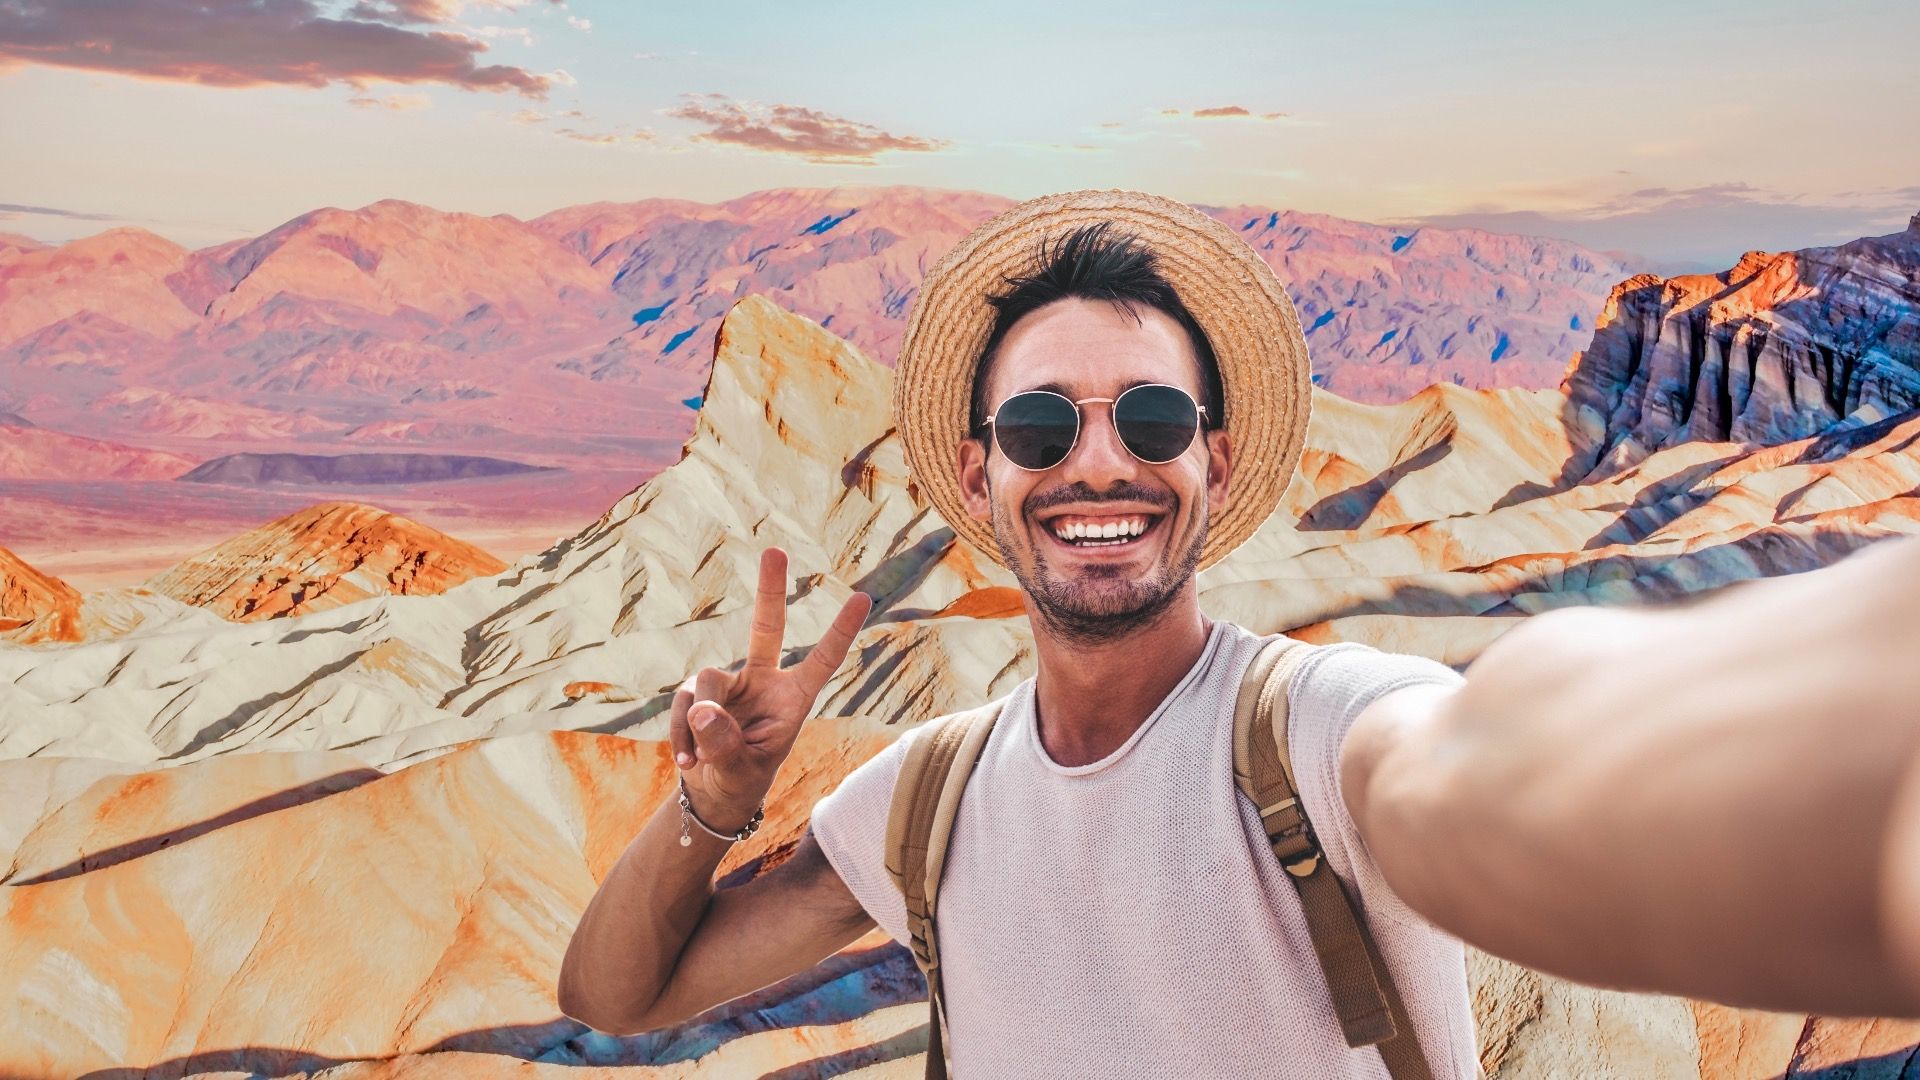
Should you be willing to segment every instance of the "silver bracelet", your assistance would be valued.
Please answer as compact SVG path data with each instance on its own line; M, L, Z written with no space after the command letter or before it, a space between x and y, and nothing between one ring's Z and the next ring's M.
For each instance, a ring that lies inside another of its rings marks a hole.
M681 829L680 846L689 846L692 842L689 826L689 820L714 837L732 842L744 840L753 835L764 818L764 799L749 820L738 832L732 834L722 833L710 827L694 813L685 784L684 773L680 775L678 800L681 808Z

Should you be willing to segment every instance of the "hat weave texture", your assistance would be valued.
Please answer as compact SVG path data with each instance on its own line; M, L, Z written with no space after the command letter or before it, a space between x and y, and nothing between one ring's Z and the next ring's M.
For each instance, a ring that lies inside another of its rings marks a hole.
M1225 422L1232 449L1232 473L1225 507L1214 508L1200 562L1202 568L1217 562L1255 532L1283 498L1303 449L1311 407L1311 365L1297 312L1271 268L1227 226L1183 203L1141 192L1110 190L1060 193L1022 202L964 237L927 275L908 319L897 366L894 409L913 483L958 534L996 562L1003 562L990 525L966 512L958 483L956 447L968 434L972 380L996 314L987 297L1006 291L1008 278L1034 272L1042 243L1081 227L1105 220L1153 250L1161 273L1202 328L1214 349L1223 385Z

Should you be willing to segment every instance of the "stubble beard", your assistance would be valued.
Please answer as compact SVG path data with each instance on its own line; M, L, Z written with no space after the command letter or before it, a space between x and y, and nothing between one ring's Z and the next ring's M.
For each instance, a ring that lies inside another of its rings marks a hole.
M1052 635L1077 646L1096 646L1119 640L1150 624L1172 604L1196 571L1209 529L1209 515L1202 505L1194 535L1184 549L1176 553L1171 541L1162 549L1156 572L1139 581L1122 577L1120 568L1096 565L1085 568L1086 575L1104 577L1101 583L1074 582L1055 575L1037 546L1027 549L1031 561L1020 559L1014 522L1004 506L995 500L992 518L995 539L1003 560L1033 604L1037 616Z

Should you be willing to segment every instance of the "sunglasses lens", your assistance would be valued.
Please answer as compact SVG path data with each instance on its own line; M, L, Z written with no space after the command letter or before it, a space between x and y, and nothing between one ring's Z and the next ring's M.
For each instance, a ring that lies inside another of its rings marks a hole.
M1078 427L1078 411L1072 403L1060 395L1044 392L1026 392L1009 397L995 413L994 432L998 445L1014 465L1031 470L1041 470L1053 467L1065 458L1074 443Z
M1144 461L1157 464L1172 461L1186 451L1191 444L1198 426L1199 417L1196 402L1184 392L1172 386L1142 385L1125 391L1113 405L1114 422L1120 438L1129 451Z

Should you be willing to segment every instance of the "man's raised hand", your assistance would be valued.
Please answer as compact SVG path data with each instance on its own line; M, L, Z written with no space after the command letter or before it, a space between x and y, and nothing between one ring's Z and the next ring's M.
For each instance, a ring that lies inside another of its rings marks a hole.
M737 673L704 667L681 685L672 698L670 744L698 813L715 828L726 829L744 824L764 797L822 688L840 665L871 607L871 597L857 592L847 600L830 627L802 662L786 670L779 668L785 624L787 556L779 547L763 550L746 662Z

